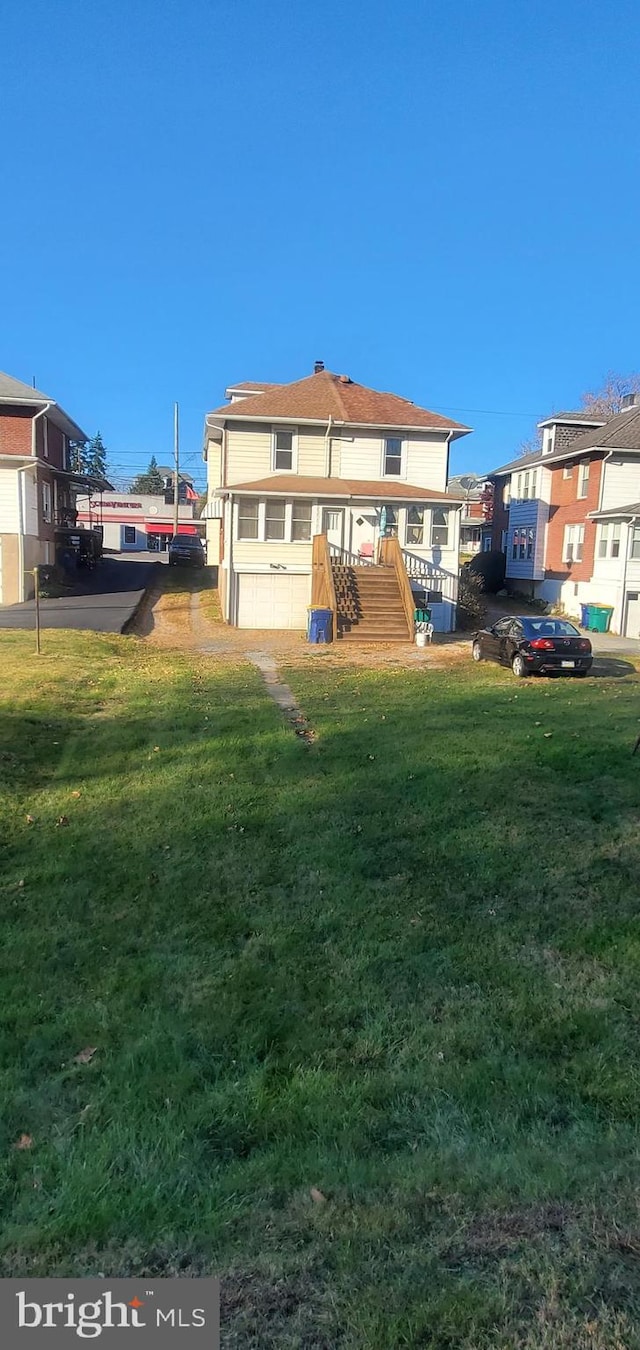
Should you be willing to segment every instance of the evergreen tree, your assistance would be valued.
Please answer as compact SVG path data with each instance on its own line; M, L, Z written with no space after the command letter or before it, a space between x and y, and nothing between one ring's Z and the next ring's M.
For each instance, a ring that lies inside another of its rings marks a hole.
M159 495L164 492L164 485L162 477L158 468L155 456L152 456L146 472L138 475L132 482L130 491L133 493Z
M84 454L85 472L97 478L106 478L107 452L99 429L95 435L86 443Z

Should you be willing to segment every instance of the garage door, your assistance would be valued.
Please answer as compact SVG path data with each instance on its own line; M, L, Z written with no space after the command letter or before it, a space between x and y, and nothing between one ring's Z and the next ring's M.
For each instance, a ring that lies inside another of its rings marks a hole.
M311 589L311 575L278 573L258 574L241 573L237 575L238 595L238 626L244 628L307 629L307 607L310 603Z

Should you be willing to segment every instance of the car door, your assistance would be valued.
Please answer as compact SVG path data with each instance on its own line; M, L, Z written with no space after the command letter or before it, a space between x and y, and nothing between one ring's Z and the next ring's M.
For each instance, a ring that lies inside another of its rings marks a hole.
M501 640L500 660L505 664L511 665L515 653L518 649L524 634L521 624L516 620L511 620Z
M489 655L500 662L504 661L505 644L508 632L511 626L512 619L502 619L490 629L490 638Z

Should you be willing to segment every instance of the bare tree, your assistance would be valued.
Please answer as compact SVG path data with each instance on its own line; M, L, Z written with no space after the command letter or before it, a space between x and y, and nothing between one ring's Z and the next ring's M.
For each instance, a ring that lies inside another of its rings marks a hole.
M624 394L640 392L640 374L636 373L625 376L610 371L605 377L602 385L598 390L585 392L582 396L582 408L597 416L610 417L621 411Z

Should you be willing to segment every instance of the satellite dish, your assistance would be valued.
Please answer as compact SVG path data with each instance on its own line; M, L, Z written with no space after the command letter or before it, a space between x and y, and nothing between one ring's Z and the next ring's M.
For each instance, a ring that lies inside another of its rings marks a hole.
M469 491L480 484L483 481L478 476L470 475L460 476L459 481L460 485L465 491Z

